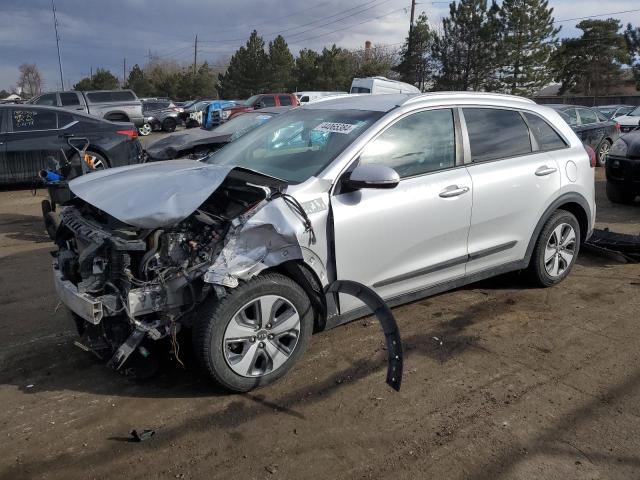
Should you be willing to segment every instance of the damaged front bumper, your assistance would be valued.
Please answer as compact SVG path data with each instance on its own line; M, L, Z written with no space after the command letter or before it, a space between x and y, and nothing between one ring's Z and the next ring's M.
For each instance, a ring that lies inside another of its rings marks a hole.
M78 288L71 282L63 279L62 273L59 269L56 261L53 262L53 276L55 289L62 303L68 307L72 312L94 325L98 325L104 317L104 309L102 301L97 298L85 293L78 292Z

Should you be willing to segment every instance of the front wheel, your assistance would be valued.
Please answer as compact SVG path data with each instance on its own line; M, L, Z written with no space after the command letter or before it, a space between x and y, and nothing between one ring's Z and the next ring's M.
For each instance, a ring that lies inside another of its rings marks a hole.
M542 287L552 286L562 281L568 275L576 261L580 245L580 228L576 217L568 211L557 210L546 222L539 236L534 249L529 267L529 272L534 283Z
M214 380L227 389L236 392L245 392L271 383L284 375L301 357L309 345L313 328L313 314L309 298L301 287L291 279L280 274L273 273L258 276L232 290L222 299L211 299L202 307L193 330L193 343L201 364Z

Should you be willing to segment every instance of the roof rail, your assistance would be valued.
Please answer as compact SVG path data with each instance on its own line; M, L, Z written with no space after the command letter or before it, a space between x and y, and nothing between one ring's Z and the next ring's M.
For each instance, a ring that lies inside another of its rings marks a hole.
M485 99L510 100L530 104L535 104L535 101L527 98L513 95L488 92L457 91L456 91L444 91L440 92L430 92L416 95L406 100L403 104L404 105L413 103L433 97L443 96L460 97L470 97L472 98L477 97Z

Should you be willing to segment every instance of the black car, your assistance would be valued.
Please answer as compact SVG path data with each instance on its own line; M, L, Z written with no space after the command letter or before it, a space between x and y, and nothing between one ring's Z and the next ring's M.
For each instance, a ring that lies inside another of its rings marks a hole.
M596 152L598 165L603 166L607 159L608 154L612 144L620 136L619 126L615 121L607 119L606 117L595 110L587 107L574 105L553 104L547 105L560 113L560 114L583 142L584 144L589 146Z
M142 162L142 150L138 140L136 127L131 123L108 121L81 113L73 113L60 108L29 105L0 105L0 184L31 182L37 180L39 172L50 167L52 162L63 164L68 160L79 166L76 150L68 143L70 138L79 137L88 138L89 144L87 152L94 168L113 167L133 164Z
M610 150L605 170L606 172L606 193L609 200L615 203L632 203L636 196L640 195L640 131L635 131L630 133L623 135L615 142Z
M199 159L229 143L274 117L291 109L293 107L275 107L262 109L258 111L240 114L212 130L197 128L170 134L148 146L145 151L148 161L166 160L187 157Z

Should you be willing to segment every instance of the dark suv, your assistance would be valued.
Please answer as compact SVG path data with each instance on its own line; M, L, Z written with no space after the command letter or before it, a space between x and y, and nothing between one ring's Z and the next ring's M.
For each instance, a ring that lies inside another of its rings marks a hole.
M223 118L227 120L239 113L247 112L269 107L292 106L299 106L299 102L297 98L294 94L284 93L269 93L265 94L254 95L243 103L241 103L236 106L224 110Z
M640 195L640 130L631 132L621 136L613 145L610 151L606 166L606 193L609 200L615 203L632 203L636 196Z

